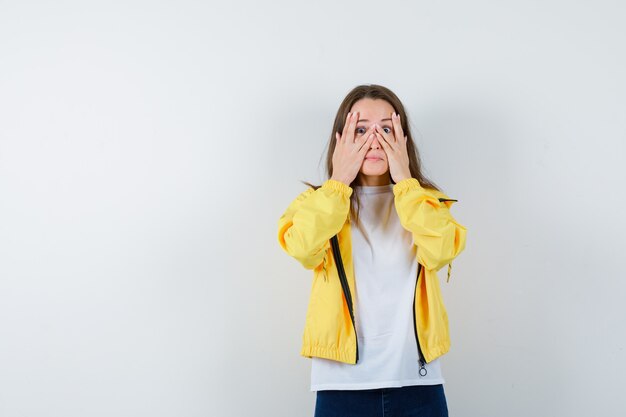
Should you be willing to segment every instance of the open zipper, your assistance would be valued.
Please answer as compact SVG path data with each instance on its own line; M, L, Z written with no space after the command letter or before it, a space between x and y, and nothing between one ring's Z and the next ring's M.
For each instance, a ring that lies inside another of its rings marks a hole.
M417 286L419 282L422 266L418 261L418 269L413 301L413 314L414 330L418 353L419 372L420 376L427 376L427 369L424 367L427 363L424 357L422 352L421 347L419 340L415 315L415 301L416 297L415 294L417 290ZM457 202L458 200L456 199L438 198L439 202L449 201L453 201ZM448 271L448 279L449 277L450 268Z
M342 260L338 242L337 235L336 235L331 238L331 245L336 264L343 293L346 300L355 334L356 356L355 364L357 363L359 358L358 343L354 314L353 303ZM418 261L418 269L413 301L413 314L414 332L417 346L418 354L419 372L420 376L427 376L427 370L425 366L427 363L422 353L421 346L419 340L415 315L415 295L420 276L422 266ZM448 201L459 201L455 199L438 198L439 202Z
M347 303L352 323L355 333L356 355L356 364L359 358L358 341L354 317L354 312L352 299L341 257L337 237L336 235L331 238L331 244L343 292L345 298ZM418 352L419 373L422 377L427 375L427 370L425 366L427 363L422 352L418 334L415 313L415 303L416 297L415 295L420 276L422 266L419 262L413 300L413 326Z
M417 276L414 293L413 304L413 317L415 338L417 344L418 354L419 372L420 376L427 376L427 369L425 368L426 362L422 353L418 335L415 314L415 300L416 296L415 295L420 276L421 268L422 270L422 265L418 262L418 269Z
M355 363L358 362L359 357L358 348L358 342L354 317L352 297L350 291L342 261L338 243L337 234L331 238L331 243L334 257L336 261L336 264L344 296L346 300L348 307L352 323L355 333L356 355L356 359Z

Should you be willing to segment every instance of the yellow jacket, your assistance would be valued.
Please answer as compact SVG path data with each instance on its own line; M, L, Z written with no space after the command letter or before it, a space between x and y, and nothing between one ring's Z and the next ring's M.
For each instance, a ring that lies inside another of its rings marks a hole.
M307 269L313 270L313 279L302 340L301 355L310 358L314 356L354 364L358 362L358 346L354 318L355 313L351 295L355 292L355 281L352 257L350 222L350 199L353 189L342 182L329 179L317 191L310 187L294 199L278 221L278 240L284 251L297 260ZM456 202L437 190L423 188L415 178L406 178L393 185L394 203L402 226L412 233L414 242L417 247L418 277L416 281L414 304L415 333L419 357L429 362L449 351L450 343L448 320L442 297L436 272L448 263L448 279L452 260L465 248L466 228L455 220L449 212L449 207Z

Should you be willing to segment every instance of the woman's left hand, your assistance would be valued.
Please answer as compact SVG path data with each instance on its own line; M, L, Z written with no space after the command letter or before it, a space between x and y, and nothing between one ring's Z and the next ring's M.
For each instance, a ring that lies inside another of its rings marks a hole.
M400 120L400 116L392 113L393 132L388 133L383 130L380 125L376 126L375 132L379 141L383 147L386 154L389 166L390 174L396 184L403 179L411 177L409 166L409 160L406 143L407 143L407 136L404 135Z

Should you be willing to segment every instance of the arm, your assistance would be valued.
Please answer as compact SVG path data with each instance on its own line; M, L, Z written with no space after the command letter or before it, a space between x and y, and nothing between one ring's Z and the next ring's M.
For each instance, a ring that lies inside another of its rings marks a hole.
M322 263L327 249L330 245L329 240L341 230L347 218L350 206L350 197L353 191L351 187L340 181L329 179L317 190L310 188L303 192L292 202L278 221L278 241L285 252L296 259L307 269L313 269Z
M414 243L417 247L417 261L427 269L433 269L437 271L450 262L465 248L466 236L466 228L455 220L449 212L449 208L454 201L440 201L438 195L447 200L451 200L443 194L422 187L416 178L405 178L393 185L394 199L397 212L403 227L412 233Z

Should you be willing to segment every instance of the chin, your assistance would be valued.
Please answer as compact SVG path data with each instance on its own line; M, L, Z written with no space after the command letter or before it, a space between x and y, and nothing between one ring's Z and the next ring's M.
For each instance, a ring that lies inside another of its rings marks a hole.
M385 166L385 168L373 169L369 168L371 169L365 168L360 171L363 175L372 176L380 176L385 174L389 171L388 170Z

